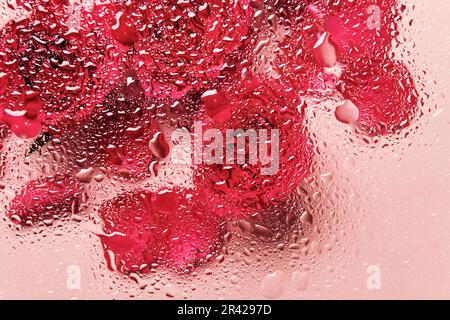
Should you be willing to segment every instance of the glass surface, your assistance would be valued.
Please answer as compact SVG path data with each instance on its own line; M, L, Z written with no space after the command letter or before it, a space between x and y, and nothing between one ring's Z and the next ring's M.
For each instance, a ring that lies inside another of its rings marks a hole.
M450 2L443 0L284 1L258 0L69 2L64 0L0 1L0 215L0 298L83 299L291 299L450 298L450 137L449 132ZM235 130L229 140L227 130Z

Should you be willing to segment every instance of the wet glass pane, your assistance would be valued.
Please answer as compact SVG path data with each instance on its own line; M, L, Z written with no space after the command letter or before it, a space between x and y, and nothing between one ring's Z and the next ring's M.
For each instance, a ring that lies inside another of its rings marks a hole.
M132 1L0 0L0 298L221 299L450 298L449 255L450 200L449 77L449 1L387 0L138 0Z

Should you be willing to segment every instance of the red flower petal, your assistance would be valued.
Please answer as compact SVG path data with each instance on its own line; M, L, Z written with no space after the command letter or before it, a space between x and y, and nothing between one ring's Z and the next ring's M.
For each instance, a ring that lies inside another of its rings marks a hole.
M80 126L64 133L60 139L63 153L67 155L75 168L79 165L84 168L105 168L111 172L127 176L140 177L147 171L150 163L155 157L151 150L150 141L159 130L154 120L153 111L154 106L143 96L142 90L134 72L128 71L125 75L121 85L112 92L104 102L102 106L94 110L88 119ZM162 134L159 140L163 140Z
M317 61L317 55L315 48L321 34L323 34L323 9L316 4L312 4L313 1L286 1L268 1L271 6L272 10L276 10L276 14L267 13L263 19L259 38L257 38L254 50L255 69L259 78L270 82L287 91L294 91L304 96L309 94L316 95L328 89L334 89L334 78L330 75L324 73L323 67L330 65L321 60Z
M170 267L181 268L201 262L208 254L212 252L219 242L221 232L218 218L211 214L206 204L207 199L187 190L168 190L157 193L146 191L137 191L119 196L113 200L106 203L101 207L99 213L104 222L104 230L106 234L100 236L110 268L125 272L131 272L139 270L145 272L150 264L163 264ZM110 260L112 252L114 259Z
M97 103L102 102L106 94L110 91L121 71L123 51L110 45L112 38L108 38L102 30L104 26L102 20L108 7L95 7L91 13L81 7L78 30L72 29L69 19L77 14L71 14L68 6L43 1L31 9L30 16L19 21L10 21L0 32L0 45L4 53L0 57L0 93L0 113L10 110L24 112L21 116L24 120L3 117L3 121L11 125L15 133L14 126L29 126L28 122L35 120L39 123L43 122L45 131L51 126L61 127L72 124L88 115ZM26 136L30 138L33 132L26 132ZM36 136L41 130L35 130Z
M129 25L134 25L137 30L138 38L133 44L137 53L134 57L134 66L137 71L146 91L150 95L165 95L174 98L178 98L191 89L200 89L218 77L227 65L227 57L241 47L246 39L250 21L248 0L237 0L229 1L213 0L203 3L164 1L157 1L147 2L137 1L127 7L123 11L129 21ZM144 24L149 27L142 27Z
M208 254L212 253L220 243L220 238L223 230L220 221L215 213L216 208L213 201L204 194L198 191L188 190L183 192L178 190L167 192L161 192L155 195L152 202L154 212L158 212L165 218L164 225L163 238L167 243L168 250L165 259L170 265L180 268L187 265L204 261Z
M362 56L383 57L391 48L391 43L395 34L397 20L395 19L398 15L396 8L398 0L369 0L347 1L339 1L326 7L326 16L324 25L325 29L331 36L331 41L336 45L340 61L347 62Z
M282 47L286 49L287 57L295 52L295 63L285 65L293 65L306 70L292 82L303 83L309 78L308 90L315 95L320 92L314 89L335 89L335 84L340 83L338 88L352 104L346 104L348 111L341 107L337 110L336 114L340 121L353 122L359 116L358 124L364 133L374 135L392 133L409 124L416 114L417 109L418 95L411 75L404 65L390 61L388 55L398 28L397 24L403 7L398 5L398 0L357 1L313 2L309 3L300 21L292 21L292 40ZM339 82L334 75L322 74L316 71L317 67L331 67L339 61L344 71ZM281 75L281 79L287 79L296 73L291 70ZM282 2L281 6L289 7L289 3ZM353 104L359 109L353 110ZM310 63L315 60L315 66ZM300 90L304 85L300 85Z
M71 214L76 210L80 200L81 192L81 188L76 179L71 177L58 175L29 182L23 190L18 193L11 203L9 208L8 215L15 223L26 225L41 221L52 219L55 217L63 217Z
M362 59L348 65L341 78L342 85L341 90L345 98L349 100L359 108L359 118L358 123L365 134L372 135L394 133L398 130L408 125L415 116L418 109L418 94L415 88L414 80L409 72L403 64L387 61L366 60Z
M245 81L230 89L226 92L222 92L231 106L231 119L225 123L215 122L208 115L199 116L203 123L203 133L208 129L219 128L225 138L227 129L256 130L260 135L262 129L268 130L269 141L273 129L279 129L279 166L273 174L263 175L262 168L269 167L267 163L262 165L260 156L255 164L248 164L248 157L245 165L236 165L236 156L233 164L206 164L198 165L196 176L197 187L204 187L220 197L224 205L231 205L231 211L224 207L223 215L239 216L251 214L283 198L292 191L311 170L312 158L312 148L308 139L308 134L304 125L304 119L299 113L296 95L291 92L289 96L267 83L260 83L255 79L251 81ZM270 154L269 160L274 158L275 154ZM250 151L247 144L246 149L247 155ZM226 149L222 149L225 158Z

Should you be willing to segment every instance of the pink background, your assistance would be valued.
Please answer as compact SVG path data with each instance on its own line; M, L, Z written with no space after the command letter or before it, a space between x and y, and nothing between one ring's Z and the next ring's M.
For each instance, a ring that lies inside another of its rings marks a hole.
M450 295L450 78L450 41L449 30L450 4L447 0L409 1L408 6L416 5L415 11L409 14L415 19L414 29L406 31L408 40L404 50L411 53L407 62L417 73L425 69L428 74L421 81L432 96L424 107L425 115L416 123L419 127L418 131L387 148L371 148L360 142L350 145L345 127L333 120L326 108L318 107L315 121L312 125L326 144L323 148L325 156L318 167L317 177L319 194L315 197L315 226L304 232L311 235L307 253L294 247L276 251L277 242L264 241L254 238L236 237L229 245L229 251L223 263L212 264L208 269L200 269L193 275L184 276L159 273L134 281L106 270L99 241L91 232L93 224L86 219L80 223L72 222L48 228L16 232L3 220L0 226L0 298L67 298L232 298L275 298L298 299L321 298L394 298L407 299L428 298L449 299ZM72 290L67 287L67 268L73 264L81 268L81 288ZM367 267L377 265L380 269L381 289L369 290L367 286ZM14 142L19 153L27 147L26 143ZM5 190L0 196L0 202L6 202L10 196Z

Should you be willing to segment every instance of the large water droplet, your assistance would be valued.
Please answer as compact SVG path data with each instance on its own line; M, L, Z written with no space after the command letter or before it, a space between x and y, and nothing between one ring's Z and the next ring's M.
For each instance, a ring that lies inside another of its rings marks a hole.
M261 287L262 293L265 297L273 299L279 298L283 293L285 289L285 285L286 275L283 271L278 270L265 276L262 282Z
M342 104L338 105L335 110L335 116L337 120L343 123L348 124L352 124L359 120L359 109L349 100L345 100Z

